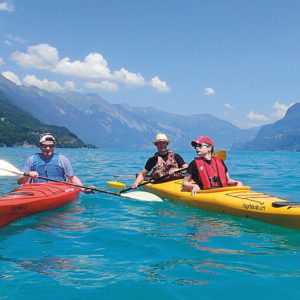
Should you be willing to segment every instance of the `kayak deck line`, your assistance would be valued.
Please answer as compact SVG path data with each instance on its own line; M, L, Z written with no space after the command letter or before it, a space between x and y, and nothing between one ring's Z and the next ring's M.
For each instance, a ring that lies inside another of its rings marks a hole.
M42 195L46 196L56 195L59 192L67 192L76 190L78 188L71 187L71 189L69 185L65 185L60 183L27 183L23 185L8 193L8 196L13 195L31 195L35 197L41 197ZM31 192L31 191L34 186L34 188L35 192ZM37 193L40 193L41 195L37 195ZM21 191L18 190L21 189Z
M34 196L34 193L30 192L11 192L7 195L10 196L19 195Z
M239 192L233 192L226 194L229 196L237 198L244 200L246 200L258 203L262 205L265 203L257 199L261 199L265 200L267 198L273 198L273 196L266 194L258 192L252 191L250 190L247 194ZM286 201L288 201L287 199Z
M182 189L182 178L177 180L160 183L151 183L144 186L145 190L155 194L162 198L169 199L175 202L179 202L203 210L240 217L248 218L272 224L300 230L300 202L293 202L270 195L254 191L248 186L234 187L230 186L221 188L205 190L201 190L192 196L190 191Z

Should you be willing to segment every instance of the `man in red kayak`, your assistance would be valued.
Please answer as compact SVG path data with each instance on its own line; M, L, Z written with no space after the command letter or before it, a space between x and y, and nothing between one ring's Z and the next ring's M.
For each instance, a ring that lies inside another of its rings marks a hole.
M152 142L157 148L158 152L152 157L148 159L143 170L139 173L135 181L131 186L133 189L137 188L139 184L143 182L148 173L153 170L150 176L154 179L159 181L160 178L164 176L164 180L175 178L175 174L172 173L179 168L185 168L188 166L180 155L173 152L167 148L170 142L165 134L161 133L157 133L155 140ZM166 179L166 175L170 175L170 177Z
M45 133L47 134L42 135L39 142L41 153L37 153L33 155L28 158L23 169L23 173L29 174L29 176L19 175L18 180L18 184L23 184L27 182L30 177L34 183L39 182L45 182L46 180L37 178L40 176L58 180L63 181L67 180L68 181L75 184L82 185L80 179L75 175L70 162L66 156L59 154L54 153L56 141L53 135L49 133ZM92 191L88 189L82 189L83 192L89 193Z
M200 136L197 140L193 140L191 144L195 149L197 153L198 157L193 160L189 165L184 178L182 185L185 189L191 190L191 194L194 195L201 189L208 189L229 186L242 186L242 182L231 179L228 173L228 169L222 160L218 157L212 157L214 146L213 142L209 137L205 136ZM192 178L194 182L190 182Z

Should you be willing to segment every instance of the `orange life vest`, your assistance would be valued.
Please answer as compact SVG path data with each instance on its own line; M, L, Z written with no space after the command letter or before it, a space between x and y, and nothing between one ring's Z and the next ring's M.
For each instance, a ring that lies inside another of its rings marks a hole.
M203 185L203 189L209 189L219 187L223 187L227 186L227 181L226 177L225 168L220 158L216 157L212 157L210 165L208 162L201 158L195 158L195 162Z
M166 161L164 161L162 157L157 153L155 155L157 158L157 162L151 174L152 178L156 180L159 180L162 176L166 176L172 168L178 168L178 165L175 159L175 155L171 150L167 150L168 152L168 157ZM172 179L180 178L182 174L173 174L164 178L164 181Z

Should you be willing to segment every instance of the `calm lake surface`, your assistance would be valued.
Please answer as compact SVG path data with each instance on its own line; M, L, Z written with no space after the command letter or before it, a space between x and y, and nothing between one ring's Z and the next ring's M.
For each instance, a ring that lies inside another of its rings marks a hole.
M0 299L254 299L299 299L300 267L300 231L278 227L256 221L207 212L166 200L162 203L152 203L131 200L101 193L87 195L81 194L80 199L62 208L15 221L0 230ZM300 153L278 152L229 152L226 161L231 176L258 191L294 201L300 201ZM85 185L94 185L107 191L106 182L112 180L115 174L135 174L142 169L146 160L155 151L135 151L91 149L56 149L56 152L68 156L76 173ZM0 148L0 159L5 159L21 169L27 157L38 149ZM15 177L1 177L0 182L0 196L17 187ZM188 163L194 156L194 151L179 152ZM134 179L121 178L124 183L130 184Z

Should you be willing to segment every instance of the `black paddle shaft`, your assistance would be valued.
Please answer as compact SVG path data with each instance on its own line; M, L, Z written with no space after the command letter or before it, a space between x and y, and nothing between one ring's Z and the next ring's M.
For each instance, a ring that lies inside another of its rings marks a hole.
M149 183L151 183L155 181L152 179L149 180L144 182L138 185L137 187L140 187ZM179 169L175 171L174 172L173 174L181 173L182 172L186 170L187 170L187 166L186 168ZM130 188L124 189L119 192L122 193L123 193L133 189L131 186ZM159 178L159 180L166 178L171 175L167 174Z
M100 189L95 187L91 187L85 186L70 182L58 180L45 177L41 176L38 176L39 179L44 179L42 180L50 181L54 182L61 183L68 185L75 186L80 188L87 189L100 192L109 194L113 195L120 196L120 193L116 192L113 192L105 190ZM28 173L24 173L25 176L29 176L29 174Z

